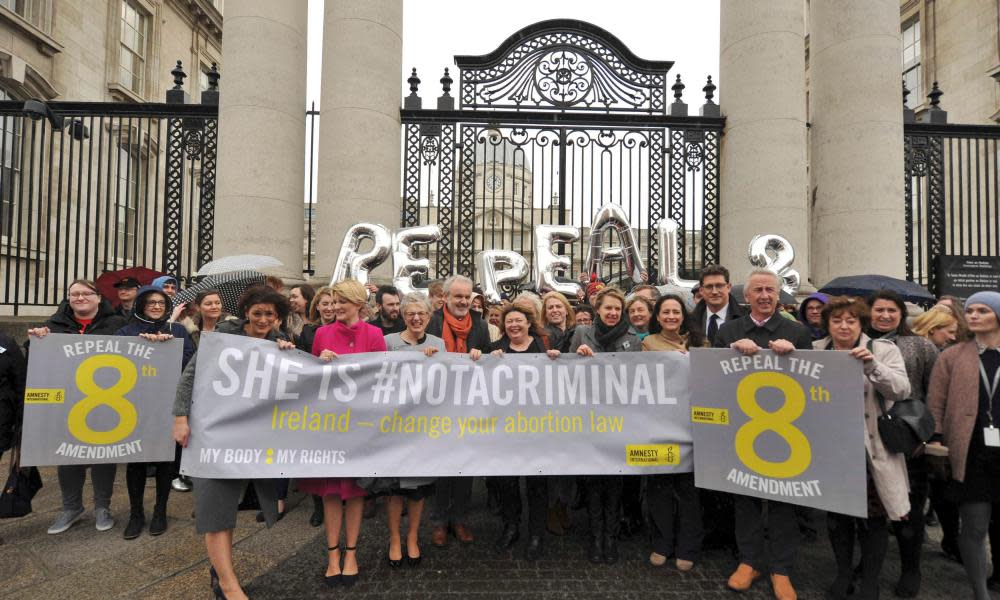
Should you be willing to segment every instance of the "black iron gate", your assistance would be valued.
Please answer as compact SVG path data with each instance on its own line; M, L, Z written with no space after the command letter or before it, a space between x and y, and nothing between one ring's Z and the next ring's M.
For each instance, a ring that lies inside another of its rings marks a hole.
M458 108L450 91L454 82L446 68L436 109L423 109L418 93L420 81L414 68L401 116L404 129L402 227L439 223L444 238L429 251L433 277L459 273L474 277L476 252L493 248L512 249L534 263L533 226L541 224L574 225L580 232L580 239L563 250L572 260L573 275L584 269L591 216L605 202L620 205L639 234L638 241L648 268L655 274L658 251L654 225L668 217L680 224L678 252L683 274L690 277L705 263L719 261L719 141L724 123L713 100L715 88L709 77L700 117L688 116L679 75L672 84L673 102L668 102L668 74L673 62L640 60L612 34L587 23L567 19L537 23L512 35L486 56L458 56Z
M10 307L16 316L21 306L48 306L60 303L71 280L79 278L95 279L100 273L141 265L186 280L213 255L217 132L218 71L209 72L209 88L202 91L202 104L185 104L184 73L179 62L173 71L175 87L167 92L167 103L0 102L0 306Z
M945 112L939 108L940 91L935 83L930 97L930 110L923 117L925 122L909 122L904 123L906 272L908 279L925 285L933 292L937 292L936 260L943 255L972 256L1000 256L1000 127L992 125L947 124Z

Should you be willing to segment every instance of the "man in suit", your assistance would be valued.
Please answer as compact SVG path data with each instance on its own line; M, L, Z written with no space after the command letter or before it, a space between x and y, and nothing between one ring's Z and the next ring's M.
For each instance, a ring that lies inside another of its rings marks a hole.
M766 528L762 512L764 500L738 494L735 499L736 537L741 563L728 580L728 587L735 591L747 591L763 573L770 572L775 597L779 600L794 600L797 594L789 580L799 540L799 529L794 505L768 500L768 515ZM719 329L713 345L717 348L730 348L744 355L753 355L767 348L778 355L786 355L796 350L812 350L812 340L809 331L800 323L784 318L778 314L781 280L774 272L764 269L755 269L748 275L743 294L749 305L749 314L728 322Z
M699 287L701 291L702 299L692 312L691 317L695 325L701 328L709 342L714 344L716 335L724 323L743 317L745 313L736 300L731 294L732 286L730 282L730 273L725 267L718 265L707 265L699 274Z

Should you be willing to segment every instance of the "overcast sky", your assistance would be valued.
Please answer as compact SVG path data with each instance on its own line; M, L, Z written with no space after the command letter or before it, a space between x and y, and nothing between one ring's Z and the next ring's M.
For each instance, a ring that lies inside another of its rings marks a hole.
M719 0L505 0L501 2L478 0L404 0L403 71L400 90L401 99L411 67L416 67L422 80L421 91L425 107L434 105L431 99L440 94L440 78L445 67L452 67L452 77L457 80L453 62L453 55L489 53L512 33L537 21L556 18L571 18L586 21L603 28L616 36L638 56L645 59L675 61L669 79L679 73L686 86L685 99L695 114L707 74L718 80ZM323 0L309 0L309 52L307 102L320 102Z

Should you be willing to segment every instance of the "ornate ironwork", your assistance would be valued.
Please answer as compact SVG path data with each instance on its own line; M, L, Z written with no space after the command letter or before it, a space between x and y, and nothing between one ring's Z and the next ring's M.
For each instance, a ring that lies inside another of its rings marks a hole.
M163 219L162 271L171 274L180 273L182 253L184 157L185 152L183 119L171 118L168 123L168 135L166 164L165 197Z
M945 242L946 204L944 184L945 169L943 151L943 139L939 137L931 139L927 156L927 178L928 182L927 197L927 219L926 226L928 267L927 272L927 284L930 289L936 291L936 270L933 265L936 258L945 254ZM972 214L966 216L971 220Z
M702 249L701 265L718 264L720 259L719 179L719 131L706 131L705 136L703 160L704 167L703 182L701 245ZM693 271L690 276L694 277Z
M188 159L193 160L200 158L201 156L203 144L203 131L202 127L194 128L185 127L184 136L184 151Z
M432 166L436 164L440 150L440 146L438 138L433 136L425 136L422 140L420 151L423 159L423 164L426 166Z
M203 139L203 152L201 168L201 190L199 207L198 248L197 269L212 260L214 253L214 224L215 206L217 141L218 119L207 119Z
M928 138L925 136L908 136L904 145L904 150L907 167L911 175L917 177L922 177L927 174L928 156Z
M475 171L476 159L476 127L469 125L459 125L461 138L460 155L460 177L459 181L460 199L458 207L458 252L456 269L457 273L470 277L474 277L475 227L475 214L476 208L475 197L476 175Z
M438 258L436 266L436 276L440 278L449 276L453 273L454 265L454 192L455 188L454 171L456 126L452 124L444 124L442 128L441 136L438 187L438 223L442 232L442 238L438 244Z
M420 173L421 145L420 126L415 124L405 125L404 185L403 204L402 208L401 223L402 227L409 227L419 225L420 193Z
M535 24L515 33L490 54L483 56L455 56L456 63L460 68L460 100L462 108L490 109L503 108L546 110L593 110L607 112L665 113L666 75L673 63L664 61L648 61L638 58L614 36L600 28L580 21L554 20Z
M678 260L681 265L686 265L686 238L685 209L687 201L686 190L686 176L685 130L680 129L670 130L669 195L668 217L679 225L677 239L678 248L677 252Z
M663 130L655 129L649 132L650 151L649 156L649 196L648 217L649 223L657 223L664 218L666 211L664 200L665 146L665 135ZM647 262L650 269L656 264L659 250L657 236L649 235L647 246Z

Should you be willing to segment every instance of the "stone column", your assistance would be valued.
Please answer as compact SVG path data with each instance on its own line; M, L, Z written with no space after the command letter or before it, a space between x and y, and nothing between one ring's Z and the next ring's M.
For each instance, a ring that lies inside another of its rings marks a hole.
M401 219L401 128L399 114L401 93L403 0L326 0L325 5L321 98L321 119L318 157L316 222L319 229L316 245L316 280L329 281L345 231L356 222L379 223L393 230L399 228ZM377 279L390 277L390 265L385 264L374 273Z
M271 0L227 0L225 9L222 66L219 106L219 137L215 237L215 257L237 254L261 254L275 256L285 265L274 273L292 279L302 279L303 247L305 152L305 119L307 2L275 2Z
M901 77L899 3L895 0L812 0L810 12L810 57L811 183L814 200L813 274L820 285L839 275L872 273L903 277L905 272L903 133L900 84Z
M804 31L804 9L802 0L770 0L766 2L748 2L744 0L722 0L720 8L720 106L727 120L725 133L722 138L720 183L721 255L723 265L729 268L735 281L739 282L751 268L747 255L748 243L756 234L778 234L788 238L795 251L794 269L798 271L806 289L809 271L808 218L807 202L805 54Z

